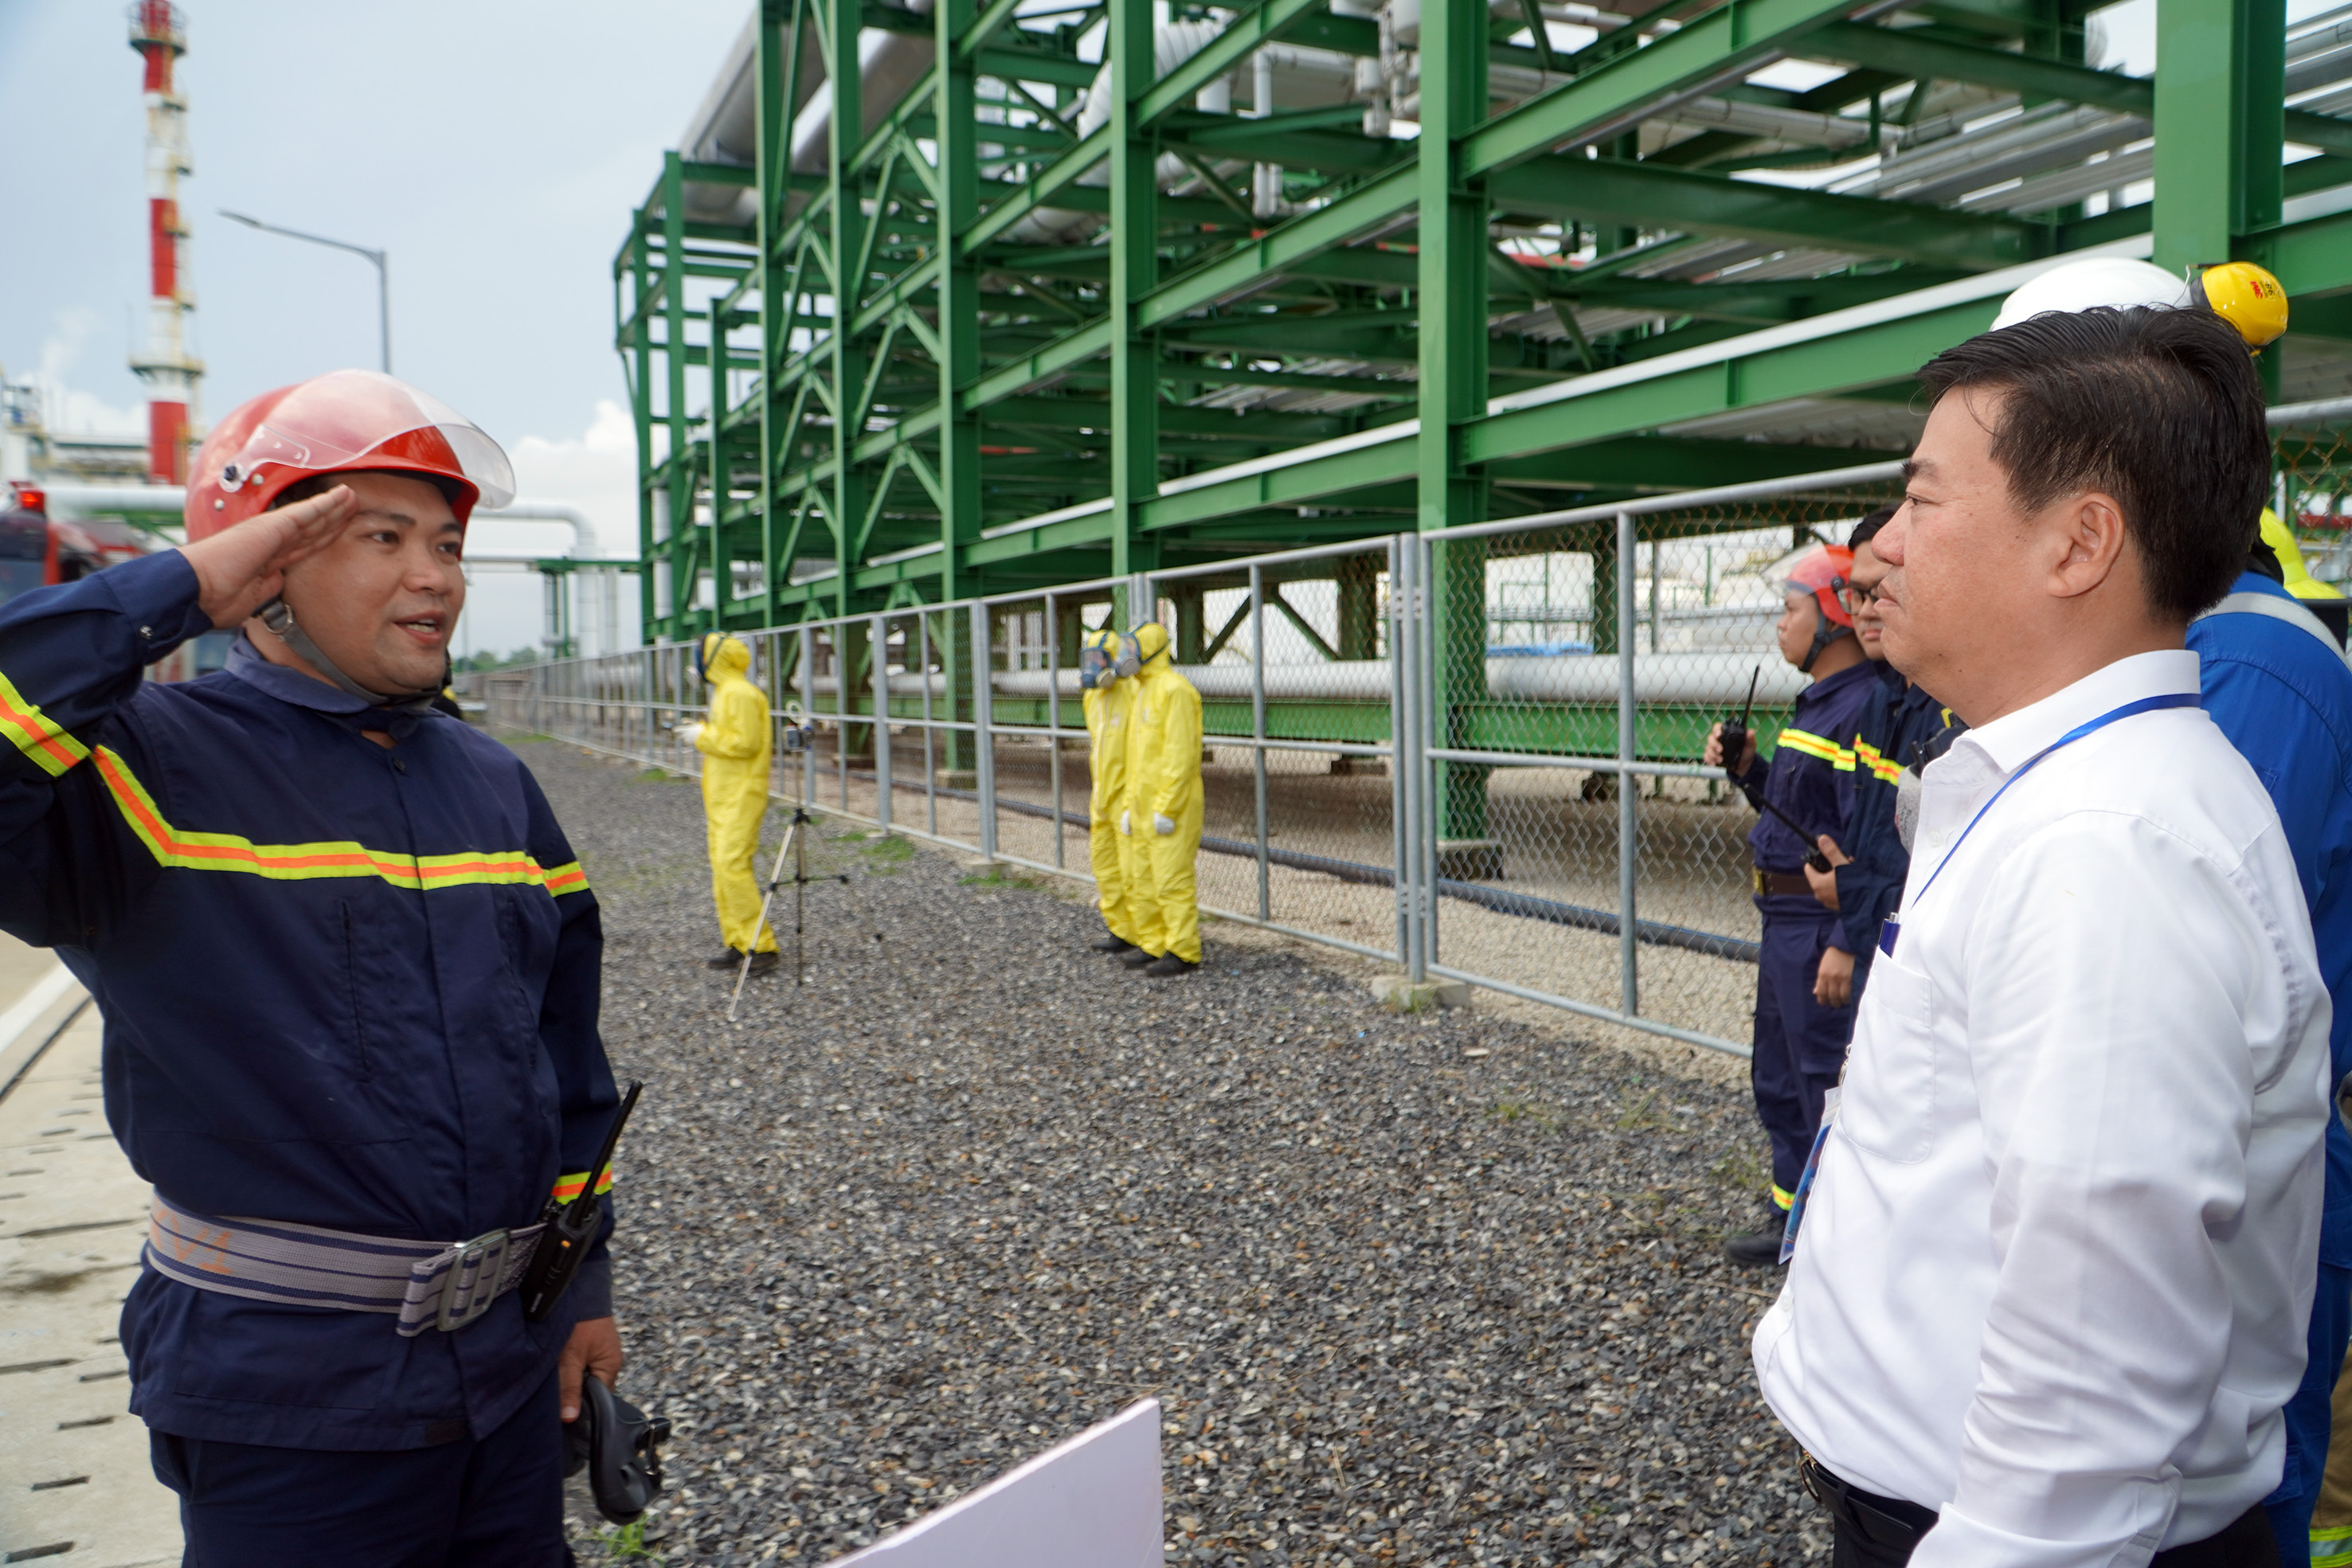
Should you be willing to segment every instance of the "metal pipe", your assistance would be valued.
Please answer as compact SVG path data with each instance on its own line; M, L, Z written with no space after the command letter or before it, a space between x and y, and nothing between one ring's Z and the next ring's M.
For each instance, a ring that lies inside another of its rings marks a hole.
M886 616L877 612L872 617L870 658L875 713L873 737L877 793L877 813L885 833L889 832L891 818L891 760L888 720L887 663L887 627Z
M1263 625L1264 608L1262 568L1253 563L1249 574L1252 654L1253 747L1255 797L1255 822L1257 854L1258 918L1270 919L1269 834L1265 741L1265 705Z
M1622 509L1617 515L1616 545L1620 683L1618 712L1618 756L1621 765L1631 763L1635 753L1637 706L1633 638L1629 633L1634 616L1633 570L1636 531L1633 512ZM1618 801L1622 1012L1630 1017L1639 1013L1638 957L1633 933L1636 922L1637 807L1639 792L1621 770Z
M975 601L970 608L973 647L971 691L974 719L976 779L979 798L982 857L992 861L997 858L996 806L995 800L990 670L991 643L988 606Z
M1057 868L1066 867L1066 841L1062 820L1064 802L1063 768L1063 745L1059 683L1059 629L1055 592L1049 591L1045 595L1044 622L1046 632L1048 685L1049 770L1055 815L1055 862ZM1089 750L1090 772L1093 758Z

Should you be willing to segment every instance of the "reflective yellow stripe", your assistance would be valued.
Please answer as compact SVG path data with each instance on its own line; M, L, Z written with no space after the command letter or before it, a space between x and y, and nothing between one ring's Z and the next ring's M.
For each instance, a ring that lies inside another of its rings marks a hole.
M552 1189L552 1197L559 1202L568 1202L579 1196L587 1182L588 1173L584 1171L562 1175ZM599 1196L608 1193L613 1185L614 1174L608 1167L596 1188Z
M1771 1196L1776 1205L1784 1210L1792 1207L1794 1201L1794 1194L1775 1185L1770 1187Z
M2311 1530L2309 1537L2309 1568L2346 1568L2352 1563L2352 1526Z
M53 777L60 777L89 756L89 750L71 735L50 720L38 706L26 698L0 673L0 732L23 754Z
M545 885L551 894L561 895L587 890L589 884L586 874L577 861L546 870L544 874Z
M184 831L171 826L120 755L102 746L96 753L96 765L121 814L160 865L178 869L235 872L287 881L375 876L398 887L419 890L459 885L515 884L549 886L555 893L580 891L587 882L575 862L550 874L525 852L477 852L421 857L368 849L352 841L281 845L258 844L236 835ZM550 885L557 874L568 879L561 888Z
M1852 771L1855 764L1854 754L1824 737L1791 727L1782 729L1779 735L1779 744L1794 747L1803 754L1814 757L1830 763L1836 770Z

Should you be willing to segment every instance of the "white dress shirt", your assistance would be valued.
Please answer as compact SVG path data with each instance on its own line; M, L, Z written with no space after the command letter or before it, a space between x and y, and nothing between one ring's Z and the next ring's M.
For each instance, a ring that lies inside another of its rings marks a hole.
M2137 1565L2158 1549L2216 1534L2275 1487L2284 1458L2283 1407L2302 1375L2320 1215L2330 1011L2294 868L2272 802L2251 768L2200 708L2163 708L2120 719L2051 754L1962 832L2007 777L2074 727L2142 697L2200 690L2197 654L2170 651L2131 656L1965 737L1925 771L1919 830L1893 953L1874 959L1834 1120L1781 1294L1759 1326L1752 1348L1767 1402L1816 1460L1861 1489L1942 1511L1914 1564Z

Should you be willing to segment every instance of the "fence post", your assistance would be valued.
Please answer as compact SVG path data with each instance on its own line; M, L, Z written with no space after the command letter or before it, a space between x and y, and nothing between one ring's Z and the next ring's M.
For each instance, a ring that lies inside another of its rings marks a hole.
M873 732L877 789L877 818L883 834L890 832L892 819L892 771L888 723L887 627L886 615L877 613L871 619L869 657L875 710Z
M1389 600L1384 609L1389 674L1389 714L1395 939L1397 960L1410 969L1413 962L1411 907L1412 876L1411 863L1414 841L1412 822L1410 711L1405 694L1405 606L1410 591L1409 546L1401 535L1388 539Z
M982 601L974 601L970 607L973 654L970 661L974 719L976 780L980 817L980 846L982 858L992 862L997 854L992 720L991 643L988 605Z
M1263 625L1263 590L1262 569L1253 563L1249 572L1252 654L1253 745L1257 862L1258 919L1270 921L1268 794L1265 742L1266 735Z
M927 814L926 830L936 840L939 832L937 799L938 764L935 749L934 709L931 685L931 643L929 634L929 611L918 608L916 621L921 648L920 660L924 748L925 793Z
M798 668L801 688L801 711L804 728L814 729L808 720L814 713L814 629L805 623L799 630ZM802 806L803 810L814 803L814 747L807 744L811 737L804 735L802 757Z
M1619 628L1618 795L1621 1009L1628 1018L1639 1013L1635 892L1638 860L1637 813L1638 789L1630 766L1635 758L1637 718L1635 663L1637 641L1622 630L1634 625L1635 519L1631 511L1620 511L1616 520L1617 605Z
M1046 640L1046 654L1049 764L1052 793L1055 864L1057 869L1066 869L1065 841L1062 720L1059 706L1059 664L1062 638L1055 595L1050 591L1045 596L1043 621Z

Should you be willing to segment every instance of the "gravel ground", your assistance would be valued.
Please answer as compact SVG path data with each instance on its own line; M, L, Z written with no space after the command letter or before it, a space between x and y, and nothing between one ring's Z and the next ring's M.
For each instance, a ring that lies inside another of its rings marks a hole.
M1400 1019L1307 952L1208 939L1208 963L1185 980L1148 982L1085 950L1099 923L1070 897L1019 882L976 878L905 841L821 836L811 870L851 876L808 891L808 984L754 979L739 1025L723 1022L727 981L695 962L716 947L696 789L554 743L521 744L598 888L607 926L605 1034L617 1068L649 1082L623 1159L620 1314L631 1357L624 1391L677 1423L667 1492L644 1542L670 1564L824 1563L1148 1395L1163 1403L1169 1562L1192 1564L1785 1563L1826 1553L1827 1526L1796 1485L1793 1448L1758 1399L1745 1346L1770 1281L1720 1262L1715 1244L1759 1214L1760 1139L1742 1092L1479 1009ZM574 1506L584 1563L612 1552L604 1529Z

